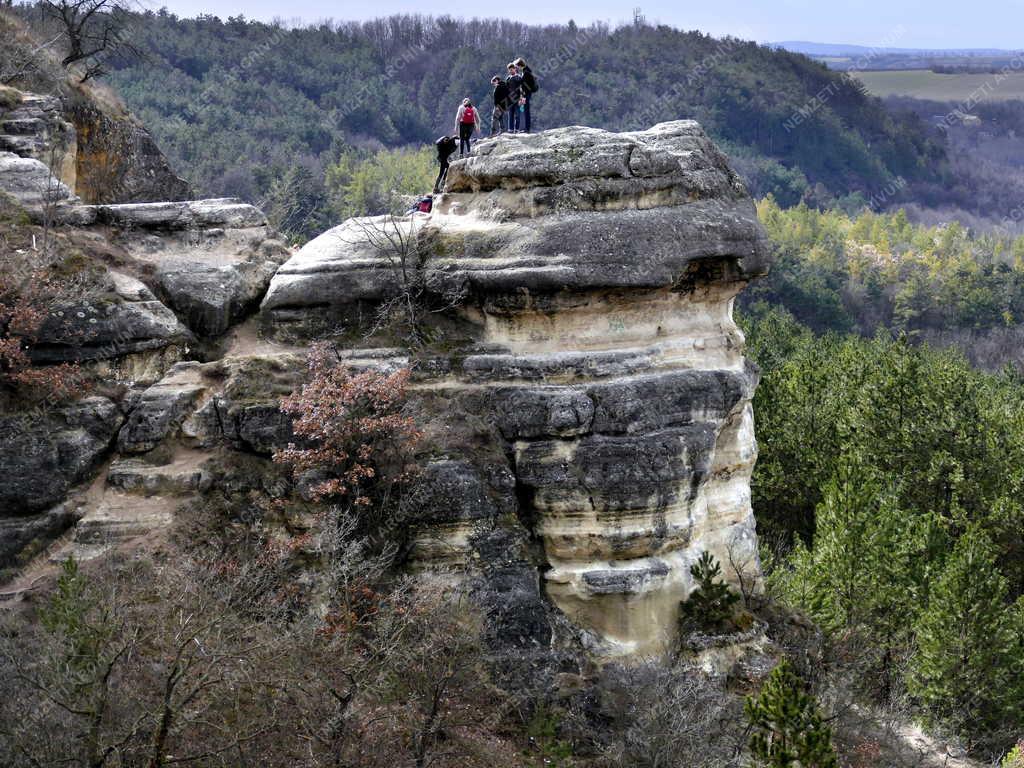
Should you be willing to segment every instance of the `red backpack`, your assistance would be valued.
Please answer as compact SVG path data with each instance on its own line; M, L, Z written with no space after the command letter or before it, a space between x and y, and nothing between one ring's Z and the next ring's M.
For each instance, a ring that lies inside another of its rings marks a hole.
M467 124L475 124L475 112L472 106L465 107L463 112L462 123Z

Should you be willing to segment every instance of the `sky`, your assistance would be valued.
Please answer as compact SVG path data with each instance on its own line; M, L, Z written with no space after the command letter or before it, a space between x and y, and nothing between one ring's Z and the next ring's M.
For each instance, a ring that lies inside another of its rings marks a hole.
M730 34L760 42L807 41L907 48L1024 48L1024 0L841 0L702 0L693 3L682 0L631 0L625 3L600 0L515 0L504 3L482 3L478 0L452 0L428 4L411 0L337 1L311 0L143 0L147 8L163 6L184 17L208 12L223 17L242 14L249 18L312 22L330 18L342 20L361 20L398 13L447 14L460 17L513 17L528 23L567 22L570 18L580 25L600 19L613 24L632 19L634 5L640 6L648 21L720 35Z

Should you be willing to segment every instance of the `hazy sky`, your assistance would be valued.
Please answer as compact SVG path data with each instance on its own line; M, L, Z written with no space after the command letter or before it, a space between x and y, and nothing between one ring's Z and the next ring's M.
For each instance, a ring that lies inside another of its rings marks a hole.
M465 17L514 17L525 22L564 22L571 18L580 24L598 19L614 23L632 18L634 4L641 7L648 20L688 29L698 29L719 35L728 33L762 42L790 40L929 48L969 47L1024 48L1024 0L860 0L699 0L695 2L664 0L631 0L625 3L606 0L516 0L503 3L488 3L477 0L454 0L427 4L410 0L341 1L307 0L143 0L149 8L164 5L182 16L208 12L224 17L241 13L251 18L314 21L326 18L365 19L395 13L417 12L434 15L446 14Z

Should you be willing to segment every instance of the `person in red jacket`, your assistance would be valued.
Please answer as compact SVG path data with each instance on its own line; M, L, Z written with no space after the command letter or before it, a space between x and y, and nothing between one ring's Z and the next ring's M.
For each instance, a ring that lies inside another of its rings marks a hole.
M460 140L460 158L469 155L471 151L471 139L474 133L480 131L480 120L478 110L474 107L469 98L465 98L457 111L456 120L456 130Z

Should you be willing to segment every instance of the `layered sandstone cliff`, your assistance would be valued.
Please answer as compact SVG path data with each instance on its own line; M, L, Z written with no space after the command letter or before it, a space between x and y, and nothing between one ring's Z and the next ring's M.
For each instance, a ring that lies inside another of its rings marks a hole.
M260 308L265 329L271 336L307 339L318 333L359 330L377 305L404 288L386 232L412 239L415 265L450 321L445 342L415 354L417 396L433 442L430 461L406 512L418 531L417 557L422 567L463 566L479 556L479 541L502 515L539 544L543 592L606 654L652 654L669 647L680 603L692 587L689 567L704 549L712 551L732 574L740 566L756 577L758 566L748 484L756 452L750 402L758 376L743 358L743 337L732 320L732 300L747 282L767 270L766 241L745 188L696 122L680 121L622 135L576 127L484 141L471 158L455 162L434 213L407 221L367 220L348 222L314 240L281 267ZM384 364L409 365L408 351L380 350L369 355Z

